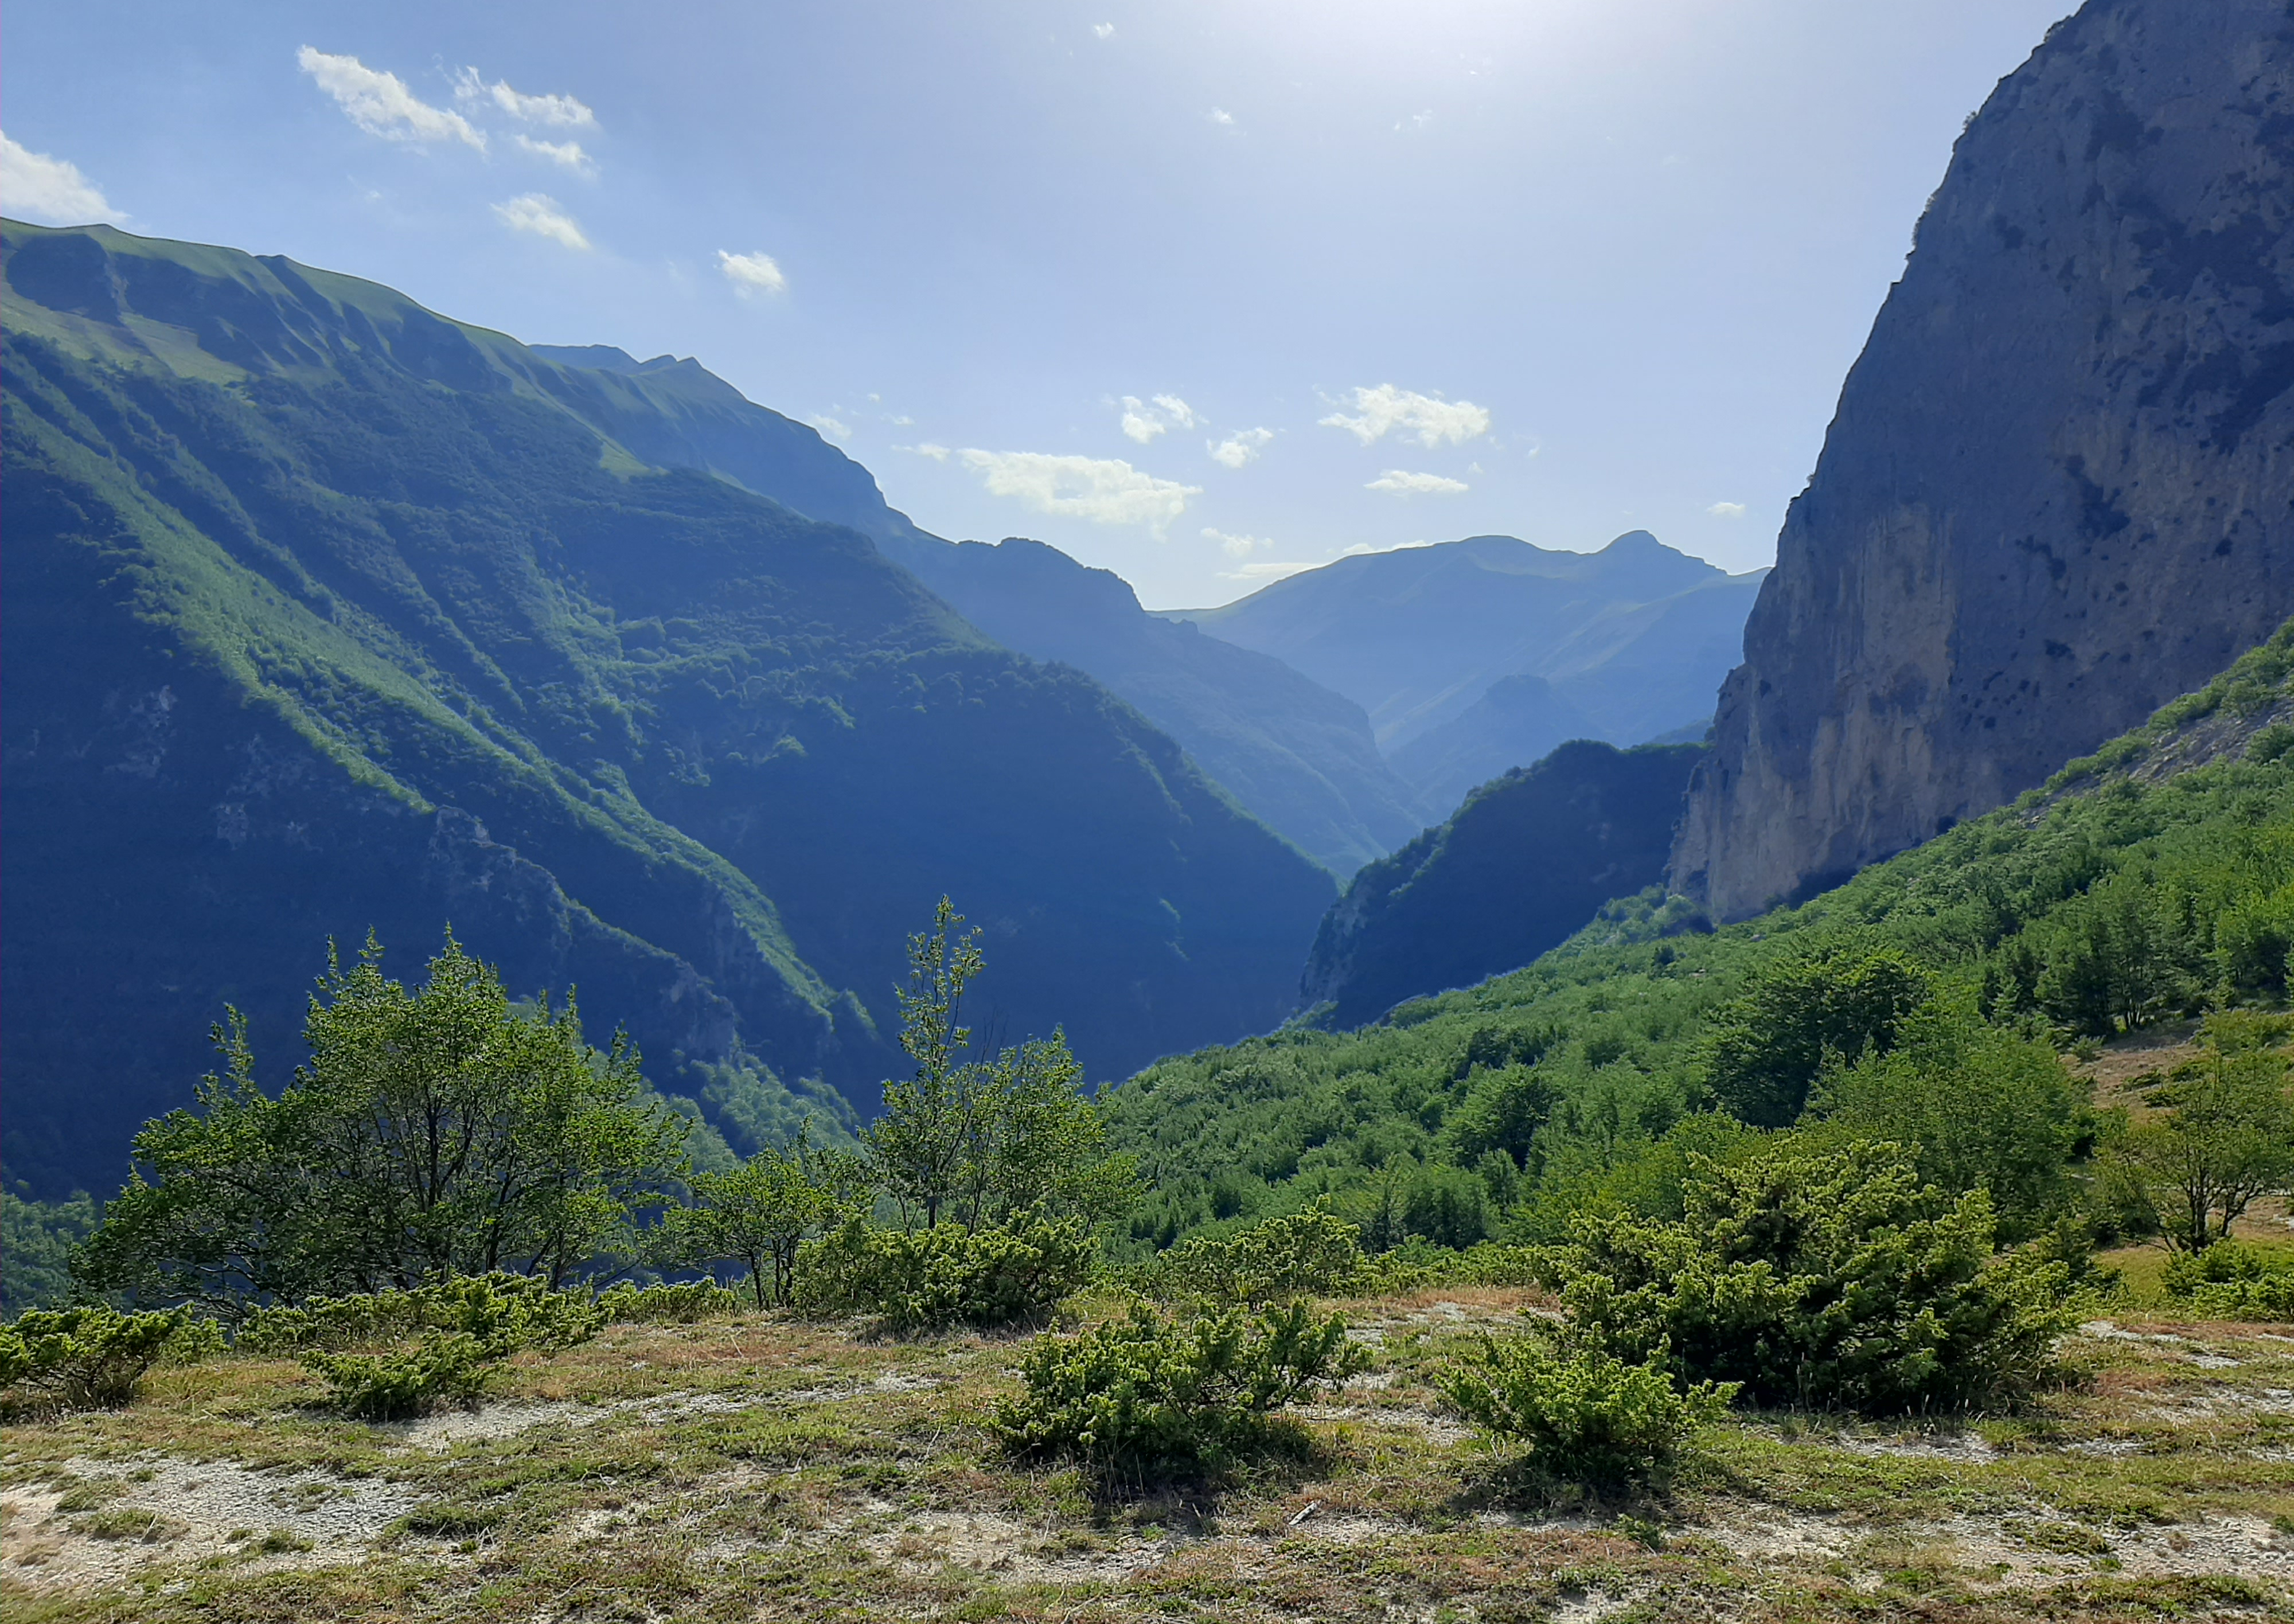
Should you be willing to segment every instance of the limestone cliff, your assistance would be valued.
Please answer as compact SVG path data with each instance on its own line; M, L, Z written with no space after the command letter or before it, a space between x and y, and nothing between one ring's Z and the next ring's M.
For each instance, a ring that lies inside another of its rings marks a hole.
M2095 0L2057 28L1972 120L1917 230L1913 252L1845 386L1814 476L1786 516L1778 556L1745 629L1745 660L1721 688L1713 757L1700 771L1673 854L1672 882L1726 919L1815 889L2012 797L2220 671L2294 611L2294 20L2284 0Z

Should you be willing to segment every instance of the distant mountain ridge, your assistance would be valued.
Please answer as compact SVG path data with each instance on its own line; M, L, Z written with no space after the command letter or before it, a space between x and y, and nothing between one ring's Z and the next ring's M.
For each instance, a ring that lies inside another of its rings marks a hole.
M1086 677L998 648L872 542L903 526L859 465L687 361L569 365L499 334L451 321L377 284L220 248L7 223L3 227L8 582L0 604L6 798L0 802L6 1166L47 1194L116 1182L129 1132L146 1116L185 1102L225 1002L248 1011L265 1079L281 1078L323 944L379 930L396 972L414 973L449 922L522 994L576 981L594 1035L626 1022L662 1086L693 1096L737 1147L768 1141L827 1086L866 1112L878 1079L906 1068L890 1039L904 938L945 889L986 930L990 968L972 1011L982 1029L1016 1037L1064 1022L1094 1076L1119 1076L1171 1049L1272 1027L1294 1005L1296 965L1334 890L1329 876L1249 816L1135 710Z
M1635 531L1591 555L1550 550L1510 537L1491 536L1348 557L1285 579L1220 609L1167 612L1220 638L1272 655L1363 706L1389 762L1437 817L1476 784L1535 759L1554 743L1579 733L1627 745L1692 726L1708 717L1720 680L1741 657L1741 629L1764 571L1734 576ZM1515 683L1492 695L1498 683L1514 677L1539 678L1544 687Z
M1023 539L953 544L916 532L879 543L983 631L1016 651L1083 670L1139 708L1244 806L1342 879L1413 836L1427 819L1412 792L1385 764L1360 707L1275 660L1143 612L1129 585L1110 571L1086 568L1054 548Z

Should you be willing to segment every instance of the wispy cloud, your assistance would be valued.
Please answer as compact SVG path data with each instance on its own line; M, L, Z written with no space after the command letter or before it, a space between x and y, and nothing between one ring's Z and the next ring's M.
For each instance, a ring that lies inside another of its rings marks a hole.
M328 54L304 45L297 53L297 63L358 127L378 136L421 143L458 141L483 151L486 144L485 135L460 115L421 102L396 75L368 68L354 56Z
M1270 443L1274 436L1273 431L1263 426L1241 431L1221 442L1206 442L1207 451L1214 460L1231 469L1239 469L1257 459L1265 445Z
M1119 425L1125 435L1143 445L1174 426L1192 428L1202 419L1183 399L1168 393L1154 395L1151 403L1128 395L1121 397Z
M1110 22L1102 22L1092 26L1092 31L1095 37L1103 40L1111 37L1115 30L1115 25Z
M1743 502L1716 501L1705 510L1710 516L1736 519L1745 517L1748 507Z
M515 137L516 143L521 150L555 164L587 179L596 178L598 171L595 162L578 142L570 140L560 142L541 142L518 132Z
M1252 581L1271 581L1318 567L1315 564L1306 562L1282 562L1265 560L1242 564L1235 570L1218 572L1221 579Z
M785 291L786 278L772 256L764 253L736 254L721 249L718 252L720 271L739 295L745 297L774 295Z
M456 99L468 105L490 101L497 109L523 122L562 128L598 128L593 110L570 94L522 94L500 79L488 85L476 68L464 68L456 79Z
M1216 126L1226 127L1232 127L1236 121L1232 114L1224 109L1213 108L1205 115L1208 121Z
M544 237L573 250L588 251L591 245L577 223L551 197L534 191L493 206L494 214L511 229Z
M1422 494L1454 494L1465 491L1469 488L1466 483L1430 473L1416 473L1389 468L1380 477L1366 483L1365 489L1404 496Z
M840 441L850 441L853 431L850 426L834 417L826 413L813 416L807 420L818 430Z
M1389 383L1371 388L1357 387L1351 391L1355 416L1338 412L1319 420L1320 425L1350 431L1365 446L1393 432L1413 435L1429 450L1444 441L1458 444L1487 432L1492 420L1488 410L1468 401L1448 402L1438 395L1400 389Z
M1200 532L1204 538L1216 541L1229 558L1241 561L1248 558L1254 550L1272 548L1274 544L1271 539L1247 535L1228 534L1214 528L1206 527Z
M1168 524L1184 514L1188 499L1201 490L1153 476L1122 460L1026 452L997 452L968 448L957 453L966 466L980 475L990 493L1017 498L1038 511L1058 516L1081 518L1103 524L1144 524L1159 538Z
M0 133L0 192L11 215L38 223L76 224L99 221L119 224L129 217L109 203L99 190L70 162L32 151Z
M894 449L905 449L936 461L945 461L951 452L948 446L925 441L912 447Z

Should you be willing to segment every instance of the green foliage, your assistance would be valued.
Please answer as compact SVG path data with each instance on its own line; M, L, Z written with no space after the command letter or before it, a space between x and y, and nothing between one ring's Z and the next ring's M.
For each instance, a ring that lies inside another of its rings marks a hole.
M740 1311L743 1303L739 1293L706 1279L689 1282L657 1284L641 1287L624 1281L598 1295L596 1304L609 1323L689 1323Z
M1730 1166L1694 1160L1680 1222L1582 1216L1571 1229L1571 1243L1550 1253L1548 1273L1572 1322L1629 1360L1669 1356L1686 1379L1737 1384L1752 1401L1883 1413L1967 1409L2013 1399L2043 1375L2054 1340L2076 1317L2064 1303L2062 1265L1993 1253L1995 1219L1982 1191L1956 1198L1920 1180L1912 1158L1897 1146L1856 1143L1838 1150L1786 1142Z
M1536 1466L1553 1475L1606 1486L1664 1474L1695 1430L1719 1418L1737 1392L1734 1384L1699 1383L1682 1392L1674 1388L1662 1348L1640 1363L1621 1361L1595 1338L1536 1332L1502 1341L1485 1338L1477 1351L1441 1375L1437 1387L1460 1414L1497 1438L1525 1442Z
M1929 1003L1903 1019L1891 1051L1868 1051L1852 1064L1831 1066L1810 1106L1810 1116L1836 1126L1846 1137L1907 1145L1922 1181L1958 1195L1984 1190L1996 1207L2002 1240L2019 1243L2038 1234L2064 1211L2073 1193L2069 1160L2087 1120L2083 1088L2070 1076L2051 1044L1988 1025L1969 1011Z
M299 1305L252 1309L241 1322L237 1344L250 1352L269 1354L354 1348L391 1343L418 1335L468 1336L487 1358L500 1358L523 1348L561 1348L588 1340L611 1316L603 1300L593 1300L586 1289L553 1289L539 1277L497 1273L489 1276L457 1278L431 1287L310 1299Z
M1099 1249L1089 1227L1079 1216L1053 1217L1035 1211L1005 1223L970 1230L953 1222L916 1230L879 1227L857 1215L800 1250L794 1268L797 1306L815 1315L872 1314L896 1335L940 1330L956 1326L993 1327L1032 1320L1083 1286L1091 1276Z
M864 1204L867 1171L857 1157L844 1151L813 1147L803 1125L788 1148L765 1147L740 1165L722 1173L699 1174L691 1181L692 1204L665 1213L659 1251L667 1261L683 1267L707 1267L728 1260L745 1265L758 1308L791 1301L797 1254L803 1242L833 1223L840 1214Z
M2176 1250L2200 1253L2222 1241L2255 1198L2294 1187L2294 1092L2289 1092L2290 1060L2278 1045L2288 1035L2286 1019L2236 1011L2216 1014L2206 1022L2200 1055L2174 1070L2159 1099L2163 1109L2121 1130L2111 1149L2113 1182L2128 1205Z
M38 1202L20 1186L14 1191L0 1186L0 1316L64 1304L74 1293L69 1266L72 1251L97 1226L98 1212L93 1199L83 1191L62 1202Z
M1021 1364L1025 1393L999 1405L993 1425L1007 1448L1019 1456L1072 1458L1104 1477L1145 1480L1192 1470L1217 1472L1271 1441L1271 1415L1320 1386L1341 1384L1368 1362L1363 1350L1347 1340L1346 1322L1337 1315L1318 1319L1303 1301L1253 1314L1240 1309L1193 1319L1167 1317L1142 1303L1073 1337L1048 1336L1037 1339Z
M1285 1298L1338 1295L1363 1283L1368 1262L1354 1226L1321 1210L1268 1219L1227 1236L1195 1236L1160 1256L1152 1273L1156 1285L1165 1294L1198 1296L1215 1303L1257 1306Z
M605 1054L585 1045L574 1006L514 1008L495 970L468 956L450 937L418 992L384 978L373 939L347 972L332 957L304 1027L312 1055L276 1100L256 1087L244 1021L236 1014L215 1033L226 1068L200 1084L198 1107L152 1121L135 1139L140 1167L83 1251L80 1271L93 1287L210 1304L234 1315L251 1296L287 1301L506 1270L545 1275L555 1284L623 1244L633 1207L655 1199L682 1168L686 1124L646 1087L635 1055L619 1037Z
M1135 1182L1130 1163L1106 1156L1104 1127L1098 1108L1081 1094L1082 1073L1062 1033L1004 1050L991 1060L966 1063L957 1060L972 1034L958 1022L963 992L984 967L977 932L956 934L964 919L943 895L931 930L908 938L909 983L899 994L903 1018L902 1045L917 1064L913 1077L885 1084L883 1113L865 1134L872 1165L883 1188L929 1229L948 1217L969 1228L1003 1223L1039 1206L1102 1218L1127 1206Z
M2161 1279L2167 1293L2197 1314L2219 1319L2294 1321L2294 1248L2260 1246L2224 1240L2196 1254L2183 1253L2170 1259Z
M106 1306L88 1305L59 1310L27 1311L0 1331L0 1389L28 1401L69 1409L118 1408L132 1401L147 1371L162 1361L191 1362L220 1350L219 1329L185 1307L168 1311L123 1313Z
M1896 952L1881 952L1856 957L1826 954L1776 966L1761 976L1743 996L1712 1018L1708 1086L1730 1110L1751 1125L1775 1129L1796 1121L1828 1058L1851 1061L1892 1047L1899 1024L1927 994L1926 978Z
M411 1417L443 1406L475 1406L484 1395L493 1355L476 1335L433 1330L406 1347L378 1354L336 1353L313 1349L299 1355L304 1365L328 1383L329 1402L353 1418L383 1421Z

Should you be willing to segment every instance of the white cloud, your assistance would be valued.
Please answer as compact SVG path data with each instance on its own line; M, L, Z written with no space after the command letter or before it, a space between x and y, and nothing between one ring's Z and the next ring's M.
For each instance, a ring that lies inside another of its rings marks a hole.
M1208 120L1215 125L1222 126L1232 126L1235 121L1232 114L1223 109L1214 108L1206 114Z
M718 253L720 271L742 297L778 294L786 288L786 278L771 256L761 252L738 255L721 249Z
M1092 31L1096 37L1103 40L1111 37L1115 30L1115 26L1110 21L1093 25Z
M113 207L98 190L71 162L33 152L0 133L0 193L10 214L19 218L56 224L77 224L97 221L121 224L128 216Z
M1428 473L1415 473L1389 468L1379 479L1367 483L1364 488L1404 496L1421 494L1457 494L1470 488L1463 482Z
M305 45L297 53L297 63L362 131L386 138L425 143L457 140L483 151L486 144L485 135L459 114L422 102L395 74L369 69L354 56L327 54Z
M1243 535L1232 535L1207 526L1200 532L1204 538L1218 542L1226 556L1238 561L1245 559L1256 549L1272 548L1274 544L1271 539Z
M1351 431L1364 446L1372 443L1392 431L1415 435L1423 445L1430 449L1445 440L1458 444L1487 432L1491 422L1489 411L1469 402L1446 402L1441 396L1399 389L1387 383L1372 388L1356 387L1352 393L1356 417L1336 413L1319 420L1320 425Z
M570 140L561 142L539 142L519 132L515 137L516 144L525 152L557 165L586 178L595 178L598 172L594 162L578 142Z
M528 95L517 92L503 80L487 85L476 68L465 68L457 77L456 98L467 104L490 100L502 111L524 122L567 128L598 128L593 110L571 95L549 94Z
M832 416L826 414L816 414L809 419L809 423L818 430L841 441L849 441L853 432L850 426Z
M1273 431L1263 426L1241 431L1219 443L1206 442L1207 451L1214 460L1231 469L1239 469L1257 459L1263 447L1274 437Z
M1042 513L1112 524L1143 524L1159 536L1167 524L1184 514L1187 500L1201 489L1152 476L1122 460L1026 452L1000 453L968 448L958 453L966 466L980 473L990 493L1018 498Z
M1238 569L1218 572L1221 579L1259 581L1271 581L1318 567L1314 563L1261 561L1241 565Z
M543 236L572 250L588 251L591 246L575 221L551 198L540 192L524 194L507 202L494 205L493 211L503 223L514 230Z
M1717 501L1706 509L1707 514L1712 516L1733 519L1743 518L1747 513L1747 505L1740 502Z
M931 459L936 461L945 461L950 453L947 446L926 441L909 449L915 453Z
M1147 443L1173 426L1192 428L1203 420L1182 398L1166 393L1153 396L1151 405L1130 395L1121 397L1119 426L1127 436L1140 443Z

